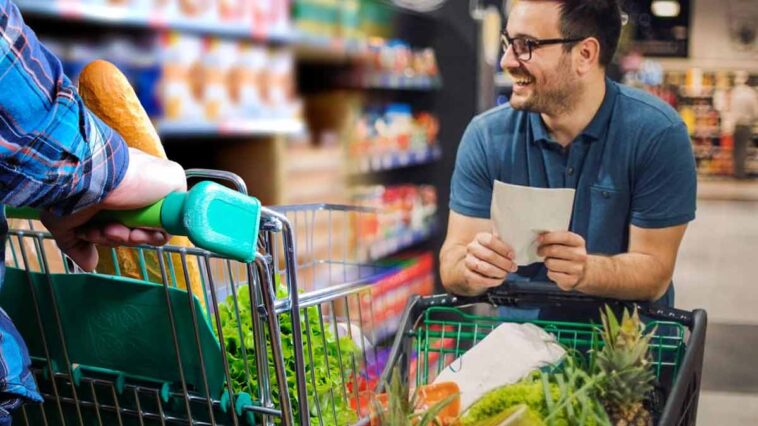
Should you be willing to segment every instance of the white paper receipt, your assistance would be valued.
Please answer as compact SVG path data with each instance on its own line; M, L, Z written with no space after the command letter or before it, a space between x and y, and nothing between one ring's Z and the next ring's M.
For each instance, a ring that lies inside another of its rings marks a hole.
M547 232L568 230L572 213L575 190L568 188L537 188L508 184L495 180L491 208L491 217L495 229L502 240L513 247L515 254L515 261L517 265L524 266L545 260L537 252L538 245L537 238L542 233Z

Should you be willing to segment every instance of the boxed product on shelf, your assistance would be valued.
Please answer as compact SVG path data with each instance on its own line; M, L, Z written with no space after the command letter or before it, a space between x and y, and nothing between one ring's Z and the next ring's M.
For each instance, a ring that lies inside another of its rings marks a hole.
M356 78L363 78L362 84L382 86L406 86L410 85L429 86L435 85L439 78L439 71L434 50L430 48L414 49L406 42L402 40L371 40L368 46L368 56L365 62L365 68Z
M30 11L35 12L44 11L57 13L70 17L118 23L121 19L125 22L159 28L200 28L212 31L216 28L219 32L253 36L257 38L276 37L287 37L291 33L289 4L288 0L49 0L17 0L23 12Z
M176 33L167 33L161 39L161 45L163 50L162 63L162 79L159 88L160 97L164 108L164 114L161 118L165 120L199 120L203 118L205 113L203 104L201 100L203 95L203 79L204 69L202 61L203 53L203 41L200 37L187 36Z
M437 138L439 130L439 122L435 115L424 111L413 113L410 104L394 103L381 107L366 107L358 118L351 138L349 150L350 157L354 160L354 168L358 171L378 170L392 167L394 157L398 157L397 161L398 165L406 165L412 162L410 154L421 154L419 162L431 160L426 154L429 149L437 146ZM382 164L387 161L391 164Z
M364 316L364 322L361 327L365 335L370 336L373 345L378 345L395 335L404 309L409 299L415 295L430 295L434 293L434 257L432 252L421 253L402 258L389 259L383 263L389 270L372 284L371 292L352 302L361 304L360 309L364 312L372 312L372 316ZM358 306L350 306L350 312L358 312Z
M292 7L292 15L295 27L303 34L319 38L340 38L350 40L361 40L370 37L388 37L391 33L391 24L392 14L391 9L388 5L376 0L294 0Z
M354 191L353 204L374 208L381 214L363 217L358 224L360 250L367 259L374 259L381 258L411 246L429 237L436 224L437 201L436 188L429 185L409 185L356 187Z
M171 34L163 39L164 53L162 91L161 99L166 106L165 120L180 121L232 122L258 119L299 118L301 105L294 92L294 69L292 51L286 48L270 49L260 46L254 46L244 42Z
M336 37L338 34L339 0L295 0L293 3L293 17L295 28L302 32L312 36L321 37Z

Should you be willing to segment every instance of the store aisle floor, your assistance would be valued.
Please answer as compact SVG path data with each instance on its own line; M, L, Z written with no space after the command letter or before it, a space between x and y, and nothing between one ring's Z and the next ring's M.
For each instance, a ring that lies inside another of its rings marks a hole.
M701 188L696 221L690 225L681 248L675 276L677 306L688 309L699 307L708 310L709 320L698 424L709 425L752 426L758 424L758 371L756 363L755 349L758 345L758 310L755 306L758 300L758 280L754 271L758 247L758 183L707 182Z

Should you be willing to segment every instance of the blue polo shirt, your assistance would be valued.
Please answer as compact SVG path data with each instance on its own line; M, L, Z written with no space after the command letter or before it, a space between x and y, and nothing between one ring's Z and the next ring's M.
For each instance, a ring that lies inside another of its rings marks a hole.
M606 94L600 108L590 123L566 149L552 139L538 113L515 110L508 103L490 110L474 118L466 129L459 147L451 185L450 209L468 217L489 218L494 180L533 187L576 189L570 230L585 238L588 254L614 255L628 251L630 224L643 228L661 228L684 224L694 219L696 206L696 168L691 143L685 126L676 111L659 99L645 92L606 80ZM520 267L509 279L547 281L547 271L543 263ZM673 306L673 284L659 302Z

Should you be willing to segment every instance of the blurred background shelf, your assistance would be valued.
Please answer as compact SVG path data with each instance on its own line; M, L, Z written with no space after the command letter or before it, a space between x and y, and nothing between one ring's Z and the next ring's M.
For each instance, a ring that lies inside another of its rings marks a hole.
M509 75L505 73L502 72L500 73L495 74L495 86L498 88L510 88L513 86L513 82Z
M303 121L295 119L256 119L213 123L201 121L194 122L186 121L159 121L157 126L160 136L168 138L190 137L237 136L265 136L288 135L297 135L305 133L305 125Z
M409 230L394 236L380 240L370 245L368 249L368 258L372 260L379 260L396 254L404 250L408 249L426 241L431 237L437 228L436 223L431 223L423 228L415 230Z
M442 150L436 143L421 150L414 150L388 153L380 156L366 156L356 161L357 168L353 174L376 172L392 170L432 163L438 161L442 155Z
M134 27L158 30L172 30L189 33L193 33L230 38L240 38L281 43L291 43L294 38L293 33L288 29L273 32L237 22L214 21L204 18L177 17L173 18L157 13L148 13L143 10L120 6L86 3L74 0L60 1L32 0L20 0L15 2L24 15L65 20L71 20L113 26Z
M356 85L356 88L388 90L402 90L425 91L435 91L442 88L442 83L441 79L422 76L413 77L384 74L372 74L365 75L361 82Z
M300 32L292 36L294 51L297 58L302 61L328 63L339 63L365 60L368 56L368 46L365 41L335 37L316 36Z

